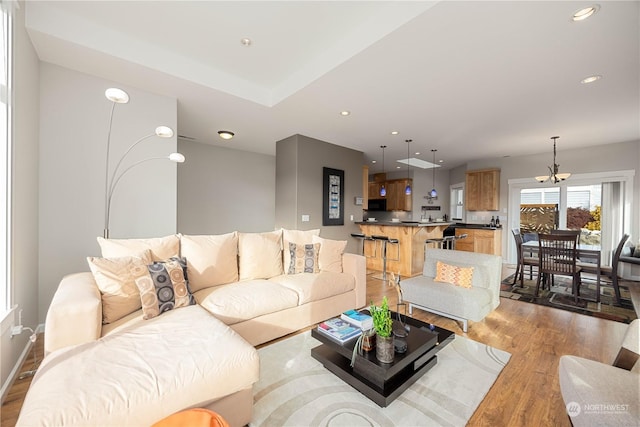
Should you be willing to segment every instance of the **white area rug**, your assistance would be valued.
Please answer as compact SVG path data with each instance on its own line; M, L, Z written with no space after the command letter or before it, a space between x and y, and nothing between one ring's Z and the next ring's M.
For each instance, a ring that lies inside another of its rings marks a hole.
M260 349L260 380L254 387L254 415L250 426L464 426L470 418L510 358L510 353L458 336L438 354L438 363L429 371L386 408L381 408L326 369L310 355L310 350L321 343L306 332Z

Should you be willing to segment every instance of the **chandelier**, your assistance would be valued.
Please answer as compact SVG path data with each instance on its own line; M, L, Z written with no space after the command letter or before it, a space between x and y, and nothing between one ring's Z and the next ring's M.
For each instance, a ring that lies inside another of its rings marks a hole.
M559 136L550 137L553 141L553 166L548 166L549 171L549 175L537 176L536 175L535 180L542 183L550 179L550 182L555 184L565 180L571 176L571 173L559 173L559 166L556 162L556 140L559 139Z

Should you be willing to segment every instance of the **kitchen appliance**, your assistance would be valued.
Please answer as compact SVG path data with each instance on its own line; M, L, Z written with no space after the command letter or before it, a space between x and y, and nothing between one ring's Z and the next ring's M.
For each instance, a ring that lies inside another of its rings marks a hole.
M368 211L386 211L387 209L386 199L369 199L368 202Z

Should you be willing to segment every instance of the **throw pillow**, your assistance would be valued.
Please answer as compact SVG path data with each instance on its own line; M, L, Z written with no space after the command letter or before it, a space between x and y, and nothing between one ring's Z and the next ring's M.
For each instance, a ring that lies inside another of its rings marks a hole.
M144 319L150 319L175 308L183 307L195 304L195 300L189 288L187 277L187 263L185 258L174 257L169 260L164 262L155 262L147 266L147 274L136 279L135 282L140 293L140 297Z
M273 232L259 233L238 233L239 241L239 276L240 280L258 279L267 279L283 274L281 239L281 229Z
M313 236L312 243L320 243L319 265L320 271L327 271L341 273L343 272L342 257L348 241L340 241L321 238L318 236Z
M153 261L160 261L179 256L180 246L180 241L177 235L170 235L165 237L144 239L105 239L98 236L97 240L102 252L102 256L106 258L115 257L131 256L146 250L151 250Z
M283 266L287 270L291 263L291 258L289 248L289 243L302 244L307 244L314 243L312 240L313 236L318 236L320 231L319 229L305 230L294 230L282 229L283 255Z
M474 267L462 267L451 265L438 261L437 261L435 282L444 282L467 288L471 288L472 284L473 274Z
M312 244L301 244L289 243L289 251L291 260L290 265L288 270L288 274L313 273L319 273L318 262L318 257L320 250L320 243Z
M180 239L181 245L181 255L187 259L187 270L190 288L194 292L209 287L238 281L238 236L236 232L219 235L206 235L194 236L182 235Z
M147 250L135 256L112 258L87 257L87 261L101 294L102 306L102 324L110 324L141 308L140 295L135 283L136 279L147 274L146 265L152 262L151 252Z

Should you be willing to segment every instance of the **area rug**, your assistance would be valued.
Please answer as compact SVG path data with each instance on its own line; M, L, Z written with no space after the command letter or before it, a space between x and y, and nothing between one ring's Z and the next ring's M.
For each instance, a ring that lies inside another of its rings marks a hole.
M621 306L614 305L615 297L613 288L601 282L600 293L600 304L596 304L596 280L584 279L580 288L581 297L576 304L573 294L571 278L556 276L554 283L550 290L548 288L542 289L542 284L538 297L535 296L536 278L534 273L533 280L529 280L525 272L524 287L520 287L520 282L513 286L514 274L502 281L500 296L506 298L552 307L601 318L627 323L637 318L631 299L628 286L623 279L618 283L621 295Z
M473 414L510 358L511 354L457 335L454 340L438 353L438 361L436 365L387 407L381 408L326 369L310 355L311 348L321 344L306 332L259 349L260 363L260 380L254 387L254 414L250 426L464 426Z

